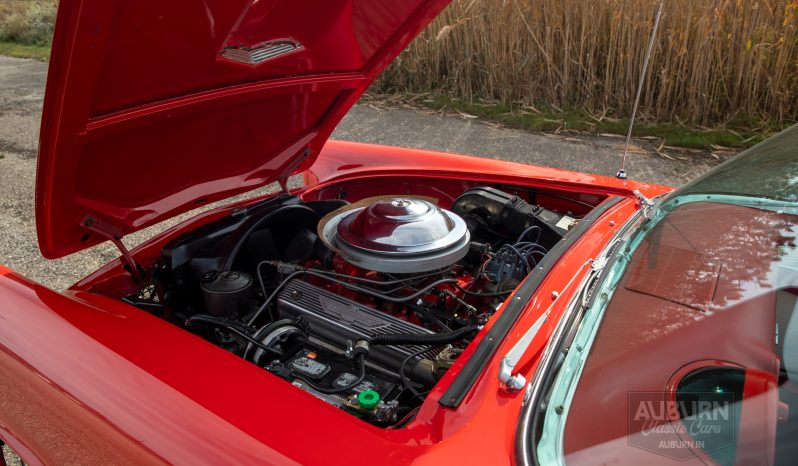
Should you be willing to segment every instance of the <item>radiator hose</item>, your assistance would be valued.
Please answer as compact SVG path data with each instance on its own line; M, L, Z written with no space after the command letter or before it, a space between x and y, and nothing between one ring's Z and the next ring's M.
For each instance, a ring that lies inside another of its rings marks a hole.
M202 314L196 314L186 319L185 326L189 328L196 324L204 324L224 328L246 340L253 345L266 351L274 354L281 355L281 352L264 344L251 336L248 332L249 328L236 322L214 316Z

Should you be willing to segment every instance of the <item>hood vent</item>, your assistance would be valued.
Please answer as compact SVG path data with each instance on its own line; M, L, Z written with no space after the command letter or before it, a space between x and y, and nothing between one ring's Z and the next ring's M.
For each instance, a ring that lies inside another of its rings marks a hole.
M223 57L229 60L252 65L256 65L279 57L294 52L303 48L300 43L286 39L281 39L262 43L251 47L241 45L225 47L222 52Z

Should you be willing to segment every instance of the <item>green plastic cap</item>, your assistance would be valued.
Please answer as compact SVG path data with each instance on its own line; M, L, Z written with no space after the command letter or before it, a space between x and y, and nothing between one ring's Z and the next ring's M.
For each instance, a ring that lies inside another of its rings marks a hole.
M379 393L373 390L366 390L359 393L357 397L359 404L363 409L367 409L369 410L375 408L378 404L380 400L380 396Z

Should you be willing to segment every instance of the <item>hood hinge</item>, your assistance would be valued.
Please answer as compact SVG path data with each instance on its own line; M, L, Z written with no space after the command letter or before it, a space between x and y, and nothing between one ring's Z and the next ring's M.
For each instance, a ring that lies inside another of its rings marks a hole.
M289 194L289 190L287 182L288 182L288 178L286 177L280 177L276 179L279 186L282 194Z
M305 147L301 152L293 163L292 163L287 167L283 171L277 178L277 182L281 189L281 192L288 194L289 193L288 180L290 176L305 160L311 156L313 152L310 147Z
M134 260L131 254L122 241L122 235L121 230L109 223L87 214L81 221L81 226L108 239L118 248L125 263L128 265L129 271L135 283L139 283L143 280L139 266Z

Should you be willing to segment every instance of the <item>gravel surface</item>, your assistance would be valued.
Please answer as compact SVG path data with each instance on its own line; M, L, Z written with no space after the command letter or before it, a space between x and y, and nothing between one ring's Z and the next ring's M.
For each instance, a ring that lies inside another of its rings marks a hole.
M63 289L118 255L116 249L107 244L58 260L45 260L38 251L33 207L37 144L47 65L38 61L0 57L0 232L0 263L55 289ZM591 137L536 134L502 128L473 119L403 108L381 108L371 102L355 106L337 128L334 137L340 139L398 146L421 148L476 155L570 169L613 176L617 170L623 138ZM688 161L670 160L656 155L651 142L635 141L645 150L631 155L628 164L629 178L663 184L678 185L703 172L718 161L706 155L691 156ZM133 246L169 226L194 214L190 213L125 238L126 245ZM258 195L274 188L268 187L249 195Z
M22 462L16 455L13 451L6 446L3 446L2 453L6 462L7 466L21 466Z

